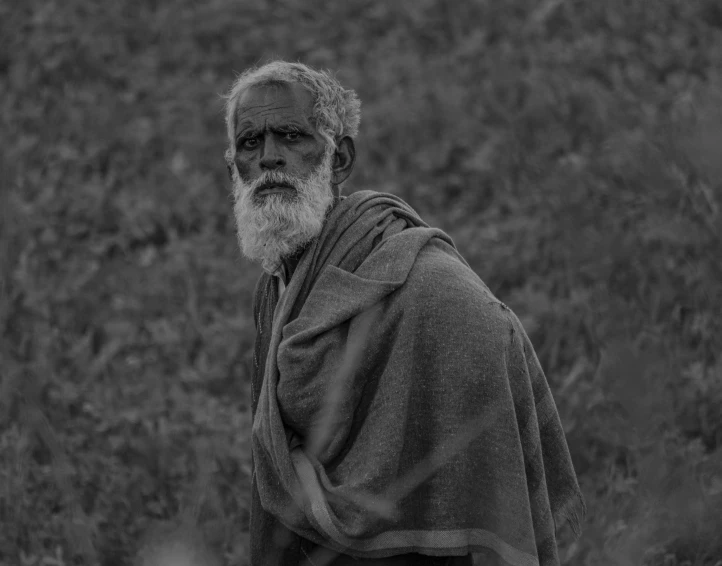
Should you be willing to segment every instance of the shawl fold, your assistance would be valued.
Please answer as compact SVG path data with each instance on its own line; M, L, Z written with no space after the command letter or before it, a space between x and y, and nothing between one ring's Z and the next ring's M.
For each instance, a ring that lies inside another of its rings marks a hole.
M303 539L355 557L383 557L412 552L435 556L483 553L489 563L522 566L558 564L555 529L568 521L577 536L586 510L552 394L528 336L515 314L496 298L462 258L445 232L427 226L406 203L392 195L362 190L342 200L329 214L321 235L307 248L274 311L262 379L254 394L253 442L254 486L262 509Z

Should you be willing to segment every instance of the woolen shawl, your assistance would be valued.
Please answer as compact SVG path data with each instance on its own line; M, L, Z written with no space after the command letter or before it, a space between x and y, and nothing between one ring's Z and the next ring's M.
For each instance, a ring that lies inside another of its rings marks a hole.
M451 240L443 231L428 227L408 205L393 195L361 190L342 200L330 213L321 234L304 253L274 311L261 388L254 395L253 443L254 489L264 511L302 538L355 557L383 557L412 552L436 556L483 554L487 563L523 566L558 564L555 530L567 520L577 535L585 507L551 391L530 341L516 315L494 296L458 253Z

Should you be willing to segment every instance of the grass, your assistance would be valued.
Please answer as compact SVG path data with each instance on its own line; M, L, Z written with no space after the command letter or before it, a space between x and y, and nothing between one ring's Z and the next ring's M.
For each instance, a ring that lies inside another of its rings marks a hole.
M644 0L505 2L420 0L385 3L357 0L343 3L274 1L61 2L30 0L0 6L0 320L0 564L128 564L146 534L191 521L230 564L247 564L250 467L248 387L253 330L249 296L260 269L243 261L237 252L223 152L222 100L235 72L276 56L334 69L343 82L358 91L364 105L357 166L345 191L367 188L398 193L433 224L445 229L490 288L522 318L555 393L589 509L583 537L573 543L563 532L560 553L567 565L714 564L722 559L722 478L721 245L722 11L717 0Z

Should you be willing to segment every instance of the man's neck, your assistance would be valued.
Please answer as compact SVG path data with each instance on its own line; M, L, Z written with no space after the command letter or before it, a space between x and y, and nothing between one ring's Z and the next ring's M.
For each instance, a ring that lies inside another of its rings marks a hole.
M281 271L280 276L283 281L284 285L288 285L299 262L307 246L292 255L282 258L283 269ZM340 202L341 198L339 192L335 192L334 195L333 205L332 209Z
M279 275L285 285L289 285L288 284L302 255L305 250L305 248L295 254L295 255L282 258L282 268Z

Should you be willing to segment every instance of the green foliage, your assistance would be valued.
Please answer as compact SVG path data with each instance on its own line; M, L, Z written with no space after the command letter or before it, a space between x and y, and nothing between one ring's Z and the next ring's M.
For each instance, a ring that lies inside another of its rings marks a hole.
M323 2L319 0L109 2L28 0L0 3L0 333L0 564L121 564L171 531L195 526L233 564L246 564L250 471L248 381L253 329L249 297L259 270L240 259L235 240L225 168L222 100L235 72L277 56L335 70L342 82L358 90L363 106L358 164L346 190L368 188L400 194L431 223L446 229L490 288L517 312L528 330L555 392L590 511L584 535L575 543L563 534L561 555L571 564L713 564L721 558L722 461L722 277L721 164L722 130L722 10L718 0L486 1Z

